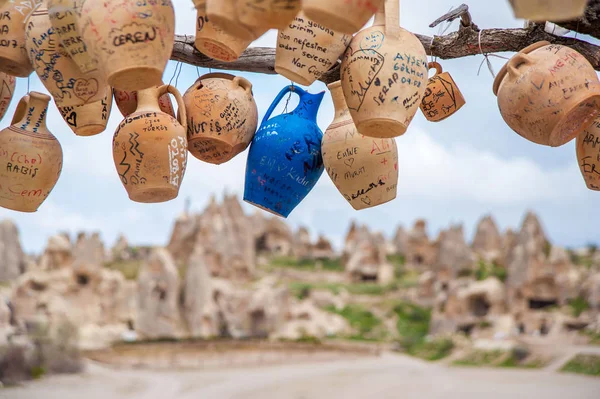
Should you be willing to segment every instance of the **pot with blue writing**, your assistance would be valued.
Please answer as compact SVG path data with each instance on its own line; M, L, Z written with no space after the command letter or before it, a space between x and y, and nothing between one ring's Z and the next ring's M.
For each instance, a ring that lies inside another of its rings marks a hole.
M276 215L286 218L293 210L309 193L322 175L324 169L321 151L322 132L317 125L316 118L324 93L311 94L296 86L288 86L280 92L268 110L252 142L247 161L244 201ZM291 112L271 118L271 115L281 100L290 92L298 94L300 98L298 106Z

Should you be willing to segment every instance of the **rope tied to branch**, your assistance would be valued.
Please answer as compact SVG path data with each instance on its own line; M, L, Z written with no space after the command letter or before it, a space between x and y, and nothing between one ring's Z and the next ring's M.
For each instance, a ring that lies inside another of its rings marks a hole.
M492 64L489 58L490 57L495 57L507 60L510 58L505 57L492 53L485 53L482 48L481 38L483 33L484 29L479 30L478 39L478 43L480 52L484 57L479 67L477 75L479 76L484 63L487 63L487 66L491 74L495 79L496 76Z

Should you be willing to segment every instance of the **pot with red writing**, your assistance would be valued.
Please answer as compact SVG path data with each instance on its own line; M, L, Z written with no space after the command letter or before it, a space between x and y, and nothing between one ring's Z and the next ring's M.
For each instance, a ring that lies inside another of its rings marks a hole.
M420 108L427 120L434 122L442 121L455 113L465 104L465 100L454 80L448 72L444 72L440 64L436 62L432 62L428 64L430 69L435 68L436 72L434 76L429 78L426 90L421 103Z

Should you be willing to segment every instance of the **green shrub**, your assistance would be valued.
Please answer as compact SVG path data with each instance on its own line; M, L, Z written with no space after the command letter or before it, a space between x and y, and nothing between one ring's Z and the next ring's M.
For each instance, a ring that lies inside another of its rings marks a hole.
M569 300L568 304L571 308L575 317L579 317L584 311L590 308L589 304L585 298L581 296L576 297L576 298Z
M474 275L477 281L481 281L486 279L490 277L497 277L500 281L505 282L507 277L507 270L503 267L495 263L489 264L483 261L479 261L479 263Z
M269 265L274 268L291 268L308 271L315 271L317 268L317 263L321 262L322 270L340 272L344 271L340 258L315 260L303 259L297 259L293 257L284 257L282 256L271 259Z
M332 306L327 307L326 310L344 317L354 329L358 331L358 335L353 337L355 339L362 338L366 338L365 336L373 332L374 329L382 324L382 321L371 312L363 308L361 305L350 304L339 310Z
M112 270L120 271L127 280L137 280L139 272L141 268L142 264L142 260L128 260L126 261L121 261L113 262L105 264L105 267Z
M600 356L596 355L581 355L577 355L566 364L561 370L566 372L582 374L594 376L600 376Z
M429 341L429 342L422 340L408 347L407 353L413 356L421 358L430 361L436 361L444 358L450 355L454 347L454 342L450 339L445 338Z

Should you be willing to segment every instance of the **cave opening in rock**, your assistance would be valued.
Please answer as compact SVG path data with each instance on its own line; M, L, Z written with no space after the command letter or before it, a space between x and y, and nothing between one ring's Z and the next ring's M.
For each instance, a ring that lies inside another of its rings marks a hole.
M76 280L78 284L82 286L86 286L89 282L89 276L84 274L77 274L76 276Z
M475 325L474 323L470 324L467 324L461 325L457 327L457 332L460 333L462 332L463 333L468 337L470 337Z
M415 259L415 263L418 265L420 265L424 263L424 259L422 255L416 255L414 259Z
M255 249L257 253L265 252L268 250L267 245L267 236L268 235L264 234L260 236L255 240Z
M482 317L486 316L489 312L491 306L487 299L484 295L476 295L469 298L469 309L472 314L477 317Z
M251 332L253 337L260 338L268 338L268 334L267 321L266 315L263 309L253 310L250 314L251 324Z
M556 299L547 299L533 298L529 298L528 301L528 305L529 309L534 309L538 310L540 309L544 309L555 306L559 303Z
M377 275L373 275L362 274L361 273L359 277L361 282L377 282L378 278L377 279Z

